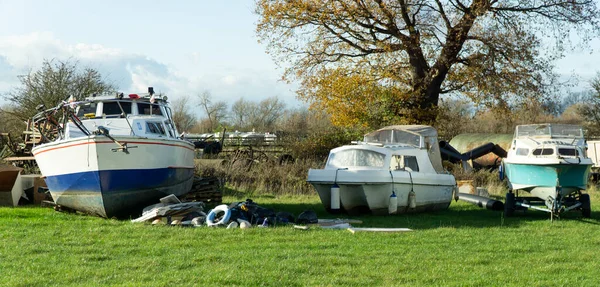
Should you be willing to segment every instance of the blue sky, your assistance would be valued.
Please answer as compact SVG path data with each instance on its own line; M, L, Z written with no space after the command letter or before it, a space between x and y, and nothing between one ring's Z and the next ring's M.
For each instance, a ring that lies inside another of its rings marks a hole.
M81 65L95 68L124 92L136 92L145 91L147 86L154 86L155 90L168 94L171 98L183 95L195 96L206 90L210 91L214 99L232 102L240 98L257 101L269 97L276 96L285 101L290 108L304 104L295 99L294 86L280 82L282 71L265 52L265 47L257 42L254 28L258 18L253 12L254 0L142 1L135 0L121 1L110 0L96 1L55 0L51 1L0 0L0 90L3 94L19 84L16 76L38 67L44 59L78 59ZM581 78L580 87L585 87L589 79L600 69L600 41L596 40L592 44L592 51L574 51L558 62L558 72L567 75L573 73Z

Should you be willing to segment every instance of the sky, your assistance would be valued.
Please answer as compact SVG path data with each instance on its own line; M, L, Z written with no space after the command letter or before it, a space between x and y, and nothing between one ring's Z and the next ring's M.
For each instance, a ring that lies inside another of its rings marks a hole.
M294 86L280 81L283 72L266 53L265 45L258 43L255 31L258 16L254 14L254 0L182 0L176 1L136 0L118 1L114 0L92 1L58 0L0 0L0 96L20 85L17 77L39 67L45 59L78 60L79 65L96 69L120 90L127 93L145 92L149 85L172 98L187 96L193 98L205 91L209 91L214 100L222 100L230 103L241 98L254 101L276 96L285 102L289 108L306 105L295 98ZM600 40L594 40L589 50L573 50L563 59L557 62L557 71L566 77L573 74L581 78L578 87L585 88L588 82L600 68Z
M255 29L258 17L254 12L254 1L229 0L225 1L136 1L79 1L57 0L50 1L0 0L0 95L19 85L17 75L27 74L30 70L39 68L45 59L78 60L79 66L95 68L122 92L146 92L148 86L153 86L157 92L165 93L171 98L186 95L192 98L208 90L214 99L232 102L240 98L256 101L275 96L286 102L288 108L298 107L305 104L295 98L294 87L280 80L283 72L266 53L265 45L258 44Z

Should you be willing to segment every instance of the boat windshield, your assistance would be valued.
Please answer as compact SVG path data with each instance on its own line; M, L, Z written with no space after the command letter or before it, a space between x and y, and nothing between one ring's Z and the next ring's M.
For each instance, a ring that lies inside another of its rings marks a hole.
M574 125L552 124L540 124L536 125L523 125L517 126L516 131L516 137L541 137L564 138L583 138L583 130L580 126Z
M374 132L368 134L364 136L364 141L370 143L393 144L406 144L417 147L420 147L421 136L412 132L396 129L389 129L385 130L381 130Z
M347 149L330 154L327 166L335 168L360 167L372 167L383 168L385 164L385 154L384 154L369 150L357 149Z
M421 149L426 149L430 160L434 168L438 172L443 172L444 170L441 160L439 145L437 139L437 132L434 127L423 125L397 125L395 126L388 126L378 130L369 133L365 135L363 141L367 143L375 143L385 145L406 145Z

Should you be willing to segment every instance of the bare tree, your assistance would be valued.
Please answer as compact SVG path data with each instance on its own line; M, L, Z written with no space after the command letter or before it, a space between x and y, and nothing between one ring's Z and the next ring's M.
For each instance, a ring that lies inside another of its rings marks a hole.
M198 95L200 108L202 108L207 118L208 123L207 130L209 132L214 132L218 125L222 123L222 121L226 119L227 115L227 110L228 106L225 101L219 101L213 102L211 93L209 91L205 91Z
M230 119L234 129L243 130L247 129L249 124L249 120L252 113L256 108L256 104L253 102L247 101L242 98L233 103L231 109L231 117Z
M196 116L192 112L190 108L192 101L189 96L183 96L172 101L171 106L173 113L173 120L179 132L188 132L196 123Z
M273 130L276 122L279 117L284 113L285 109L285 104L276 97L271 97L261 101L261 102L256 105L254 109L251 109L249 119L249 126L254 129L258 129L264 131Z

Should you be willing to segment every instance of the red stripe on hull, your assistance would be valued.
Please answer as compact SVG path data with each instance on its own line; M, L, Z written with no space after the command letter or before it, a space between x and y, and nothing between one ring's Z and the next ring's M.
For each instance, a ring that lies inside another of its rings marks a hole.
M49 151L61 149L68 148L75 146L94 144L96 144L115 143L112 141L95 141L93 142L89 142L77 143L64 146L61 146L50 148L34 153L34 157L42 153L48 152ZM184 148L193 151L195 150L193 148L180 145L176 144L170 144L154 142L148 142L128 141L124 141L120 143L136 144L157 145L172 146Z

